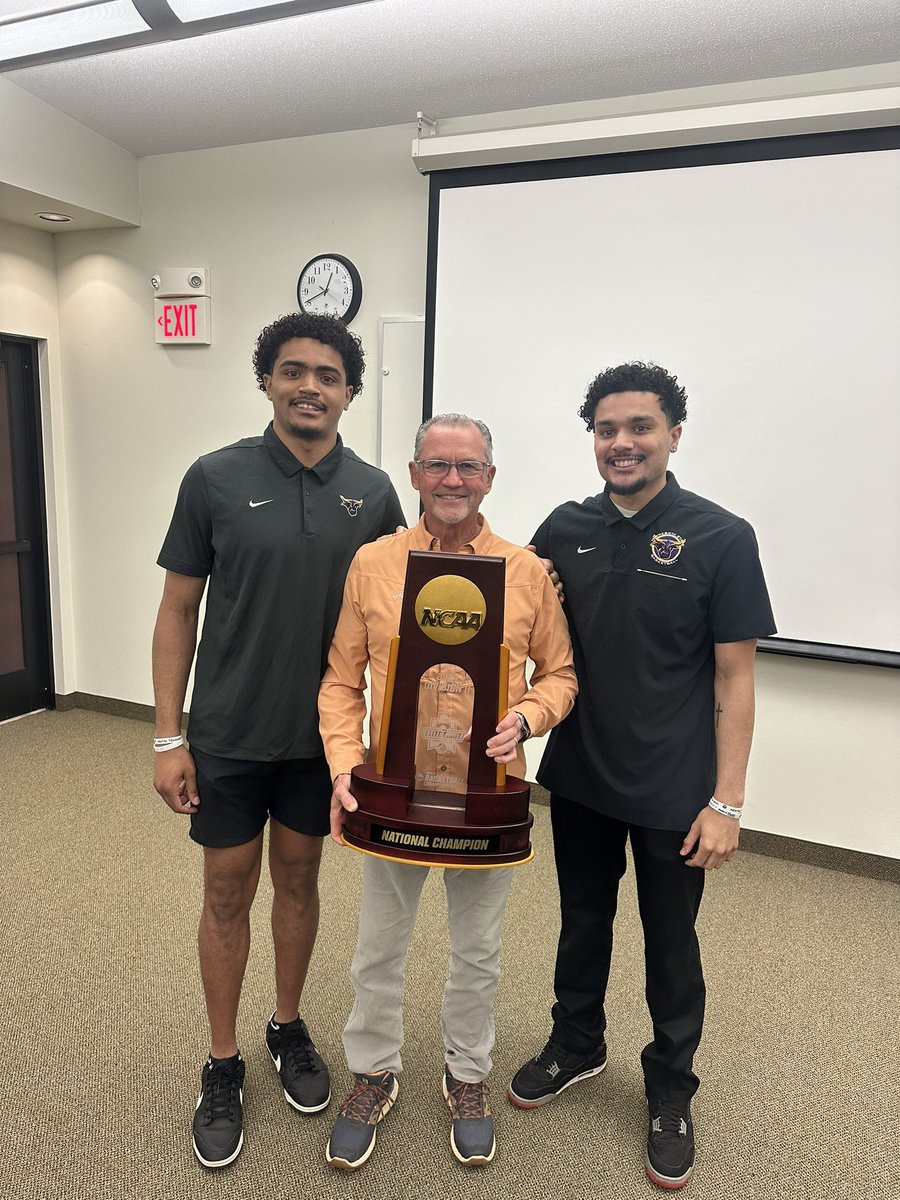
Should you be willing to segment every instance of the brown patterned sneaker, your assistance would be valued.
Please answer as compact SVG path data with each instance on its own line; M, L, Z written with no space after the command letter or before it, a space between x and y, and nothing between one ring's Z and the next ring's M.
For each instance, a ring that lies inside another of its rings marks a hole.
M325 1159L330 1165L346 1170L355 1170L368 1160L374 1148L377 1125L388 1112L397 1098L400 1087L396 1078L391 1072L356 1075L356 1083L342 1104L326 1148Z
M488 1089L485 1082L467 1083L456 1080L446 1066L443 1081L443 1093L452 1113L451 1138L451 1148L458 1161L468 1166L484 1166L492 1161L496 1148L493 1119L488 1103Z

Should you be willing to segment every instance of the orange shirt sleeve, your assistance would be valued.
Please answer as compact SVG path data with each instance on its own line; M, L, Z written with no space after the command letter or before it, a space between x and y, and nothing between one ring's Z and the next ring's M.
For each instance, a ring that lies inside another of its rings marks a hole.
M332 779L364 761L366 756L362 735L366 712L365 692L366 686L365 673L368 660L368 636L361 602L359 557L353 558L345 584L342 605L319 694L320 731Z

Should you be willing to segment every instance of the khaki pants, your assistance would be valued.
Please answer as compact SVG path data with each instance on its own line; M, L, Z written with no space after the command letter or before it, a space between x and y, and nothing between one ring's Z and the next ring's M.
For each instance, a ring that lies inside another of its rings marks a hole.
M358 942L350 971L356 999L342 1038L349 1067L354 1074L402 1070L403 1019L402 1011L407 951L415 921L421 891L430 868L366 856ZM492 1066L491 1052L494 1044L493 1003L498 982L502 919L512 879L512 868L470 869L448 867L443 869L451 943L450 968L443 999L442 1022L446 1064L455 1078L471 1084L485 1079Z

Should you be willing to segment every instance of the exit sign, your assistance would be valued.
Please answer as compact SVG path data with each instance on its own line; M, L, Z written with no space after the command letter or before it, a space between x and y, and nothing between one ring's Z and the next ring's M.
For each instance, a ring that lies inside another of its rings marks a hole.
M154 298L155 340L157 344L210 344L210 298L206 296L170 298L171 299Z

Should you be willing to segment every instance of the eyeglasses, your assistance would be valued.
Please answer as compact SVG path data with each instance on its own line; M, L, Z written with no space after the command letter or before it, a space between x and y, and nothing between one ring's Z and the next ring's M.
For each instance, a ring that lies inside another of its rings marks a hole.
M454 463L439 459L427 459L423 460L414 460L427 477L442 478L447 476L454 466L461 478L474 478L483 475L485 470L490 464L476 460L464 460Z

